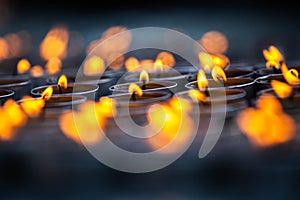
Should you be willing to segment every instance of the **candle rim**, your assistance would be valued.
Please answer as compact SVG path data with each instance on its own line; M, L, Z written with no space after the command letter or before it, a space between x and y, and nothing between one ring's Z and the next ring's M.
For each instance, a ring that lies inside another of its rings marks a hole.
M254 85L255 81L254 79L250 78L227 78L227 82L229 80L234 80L239 79L244 80L248 80L249 82L241 84L229 86L224 86L222 87L231 89L244 87ZM196 85L198 81L197 80L195 81L190 82L185 85L185 88L190 89L200 89L197 87L193 87L193 85ZM211 89L217 88L219 87L208 87ZM215 81L212 79L206 79L209 81Z
M11 79L5 78L4 79L0 79L0 88L16 87L21 86L29 85L31 82L31 80L29 79L13 79L15 78ZM14 82L6 84L1 84L1 81L11 81L9 80L13 81L17 81L15 82Z
M6 89L0 89L0 99L9 98L7 97L11 97L16 93L12 90ZM6 92L6 94L1 95L1 92Z
M160 84L164 87L158 88L146 89L142 91L144 92L149 91L149 92L161 90L167 89L171 89L177 87L178 84L176 82L168 81L149 81L149 82L145 84L147 84L155 82L158 83L162 83ZM119 87L126 86L129 86L131 84L136 84L138 85L142 83L140 82L130 82L128 83L116 84L109 87L109 90L113 92L117 92L128 93L128 87L127 87L123 89ZM168 86L164 86L166 83L171 85ZM116 87L117 85L118 87Z

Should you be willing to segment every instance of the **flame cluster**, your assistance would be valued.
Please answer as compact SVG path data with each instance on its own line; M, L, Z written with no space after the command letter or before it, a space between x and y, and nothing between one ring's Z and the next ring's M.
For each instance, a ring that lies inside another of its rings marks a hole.
M257 102L256 107L258 108L248 108L242 111L238 115L238 126L242 131L250 140L254 145L259 146L270 146L286 142L293 138L296 130L296 125L294 120L288 115L283 111L280 102L274 96L267 94L260 96Z
M167 70L171 68L175 65L176 62L174 57L171 53L163 51L157 55L155 60L149 59L140 60L140 62L137 58L133 57L129 57L125 62L125 67L127 71L132 72L140 72L144 70L148 72L160 71Z
M109 66L110 69L117 70L121 68L124 64L124 57L123 55L129 47L131 43L132 38L131 34L126 27L120 26L113 26L104 31L102 35L99 39L93 40L88 46L86 52L88 54L92 53L91 57L86 60L84 64L84 73L87 75L96 75L104 72L105 66Z
M147 118L149 122L149 134L153 134L153 131L159 130L157 134L149 138L148 141L153 150L161 150L162 152L167 154L179 152L185 147L187 143L191 138L191 134L194 128L194 124L192 119L189 114L192 109L191 103L185 99L177 97L172 97L167 103L159 104L155 104L151 106L148 110L147 114ZM172 145L166 146L171 143L172 141Z
M69 111L60 115L59 120L60 128L65 135L69 138L80 144L83 142L90 144L94 144L100 141L102 137L101 132L103 133L105 129L105 125L107 120L114 115L116 109L116 105L113 99L106 97L102 97L98 102L88 101L79 106L78 111Z
M23 101L19 104L13 100L12 99L8 99L3 105L0 109L0 140L4 140L5 141L13 139L15 135L17 129L25 125L28 120L28 118L33 118L38 117L41 112L43 108L45 103L44 100L40 99L33 99L33 98L29 96L25 96L21 99L25 101Z

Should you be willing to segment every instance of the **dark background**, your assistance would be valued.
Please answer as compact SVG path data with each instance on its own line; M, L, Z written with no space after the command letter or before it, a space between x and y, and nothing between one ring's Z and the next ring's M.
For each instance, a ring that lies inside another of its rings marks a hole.
M54 25L58 23L63 23L67 24L70 30L77 30L84 36L86 45L92 40L98 38L104 30L111 26L122 25L130 28L134 28L146 26L155 26L175 29L183 32L195 39L199 39L204 33L210 30L217 30L222 32L228 37L229 43L229 48L227 54L233 63L242 61L251 62L264 62L261 51L272 43L280 48L287 60L299 60L300 45L300 31L298 10L298 6L291 1L223 1L219 0L209 1L201 1L189 0L181 1L177 0L171 1L161 1L157 0L139 1L135 0L123 1L114 0L100 1L95 2L91 0L79 1L46 0L46 1L31 0L27 1L7 0L1 0L0 6L2 17L0 21L0 35L11 32L27 29L34 37L34 41L38 44L49 29Z

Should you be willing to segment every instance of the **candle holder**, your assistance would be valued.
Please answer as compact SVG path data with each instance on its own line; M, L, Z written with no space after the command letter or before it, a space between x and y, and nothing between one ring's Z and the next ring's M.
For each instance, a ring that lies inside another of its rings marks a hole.
M4 105L3 104L7 99L12 98L13 98L13 97L15 93L14 91L10 90L0 89L0 105Z
M287 83L283 75L281 74L269 74L271 75L262 76L264 77L259 77L256 79L255 80L255 92L257 93L262 90L266 89L271 88L271 81L274 80L280 81L286 83Z
M82 95L87 97L87 99L91 100L95 100L96 94L99 88L100 87L96 85L80 84L76 84L68 84L67 87L68 88L62 89L62 93L60 90L58 86L59 85L47 85L34 88L31 90L31 94L35 97L40 97L45 89L47 89L47 87L52 86L53 90L53 92L52 96L67 96Z
M111 94L111 92L109 89L109 87L113 85L113 79L107 76L104 76L104 75L99 78L98 76L84 76L80 77L72 76L68 76L67 79L68 83L73 83L77 82L78 84L97 85L98 85L99 89L97 90L96 99L97 100L102 96L106 96ZM53 85L57 83L59 78L58 76L52 76L45 80L48 85Z
M199 106L201 115L210 115L211 113L211 105L213 104L217 105L216 108L217 108L217 112L226 112L226 116L229 117L235 116L236 112L246 107L247 107L246 94L245 90L239 89L226 89L224 90L220 89L216 89L208 90L210 89L206 89L204 90L197 90L202 92L206 96L205 100L201 100L196 101L190 97L189 92L190 91L185 91L177 93L176 92L176 96L181 97L188 100L188 101L192 102L193 106ZM224 111L222 104L223 104L226 103L226 108ZM193 111L196 111L194 114L198 114L197 109L193 109ZM213 94L212 96L210 95Z
M144 92L154 92L163 91L168 92L172 94L176 92L177 83L176 82L166 81L150 81L147 83L139 82L132 82L134 83L138 85L142 90ZM127 83L114 85L109 88L109 90L113 92L113 94L116 93L128 93L129 85L133 83L131 82L132 83Z
M246 93L246 98L249 102L250 105L251 103L250 99L251 100L255 95L254 90L254 80L250 78L227 78L227 81L223 83L217 82L215 80L211 79L207 79L208 81L208 88L211 89L216 89L221 87L225 87L225 89L241 89L245 91ZM191 89L199 89L198 86L198 81L194 81L187 84L186 83L186 88Z
M14 100L18 100L24 96L24 95L28 95L30 88L31 80L25 79L21 79L11 76L7 76L0 79L0 89L4 89L13 90L15 93L13 97Z
M197 73L192 73L188 70L183 72L183 68L181 72L179 72L177 71L173 69L172 70L157 72L159 71L147 73L149 74L149 78L150 80L155 82L156 80L157 82L164 81L171 81L177 83L176 92L185 90L185 84L189 82L191 80L196 77ZM133 73L124 77L125 82L135 82L139 81L139 79L140 73Z

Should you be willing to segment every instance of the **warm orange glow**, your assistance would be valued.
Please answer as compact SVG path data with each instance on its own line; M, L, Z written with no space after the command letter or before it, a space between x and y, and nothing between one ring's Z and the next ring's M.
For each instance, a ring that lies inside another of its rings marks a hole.
M104 72L105 70L105 63L103 59L97 56L91 56L85 61L84 66L84 74L87 75L96 75Z
M210 54L202 52L201 51L198 55L200 63L203 67L205 71L210 71L214 68L213 67L217 66L223 69L229 64L229 58L226 56L222 54Z
M67 48L69 37L69 33L66 27L55 27L49 31L41 43L40 48L40 55L44 60L48 60L52 58L57 58L62 59L66 57L67 53Z
M191 105L187 107L187 101L175 97L171 99L170 103L160 104L155 104L150 107L147 114L147 118L149 122L150 127L148 131L151 134L153 134L153 129L159 129L159 132L154 136L149 138L148 141L151 147L155 150L161 150L162 153L170 154L178 152L182 150L185 146L191 137L191 133L194 126L193 122L188 114L187 110L191 110ZM169 148L163 148L167 145L172 142L173 142L172 146L167 147ZM176 104L175 101L179 101Z
M175 111L188 113L189 112L192 110L192 104L186 99L174 96L169 100L168 104L169 102L169 104Z
M116 70L120 70L124 65L125 58L124 56L119 54L119 53L113 53L109 55L106 59L106 63L109 64L109 69Z
M211 71L213 79L217 82L219 82L221 78L225 83L227 80L226 75L222 68L217 66L215 66L214 68L213 66L212 73Z
M31 65L29 61L26 59L21 59L17 64L17 70L19 74L22 74L30 70Z
M266 66L267 68L274 67L278 69L280 68L281 62L285 61L284 60L284 58L280 52L275 46L271 45L268 50L266 49L263 50L263 54L266 60Z
M298 71L294 69L291 69L289 70L283 74L284 77L286 81L287 82L291 85L296 85L300 83L300 79L298 77Z
M140 68L136 71L145 70L149 72L155 71L154 70L154 66L153 68L154 64L154 61L151 59L144 59L140 61Z
M155 61L160 60L163 66L169 67L169 68L174 66L176 62L174 57L171 53L163 51L164 52L160 52L157 56L156 59L157 60Z
M18 36L19 35L14 33L10 33L6 35L5 38L8 45L9 51L9 57L11 58L15 58L19 56L21 56L23 50L21 38Z
M6 112L10 122L13 127L18 127L22 126L26 123L27 119L26 115L23 112L18 103L11 99L9 99L4 103L3 108Z
M39 77L43 76L44 72L43 68L41 67L43 66L37 65L33 66L30 70L30 72L31 76L35 77Z
M98 103L96 105L96 111L99 118L102 117L112 117L113 115L116 111L116 103L114 99L105 96L100 98Z
M61 75L58 80L58 85L64 88L65 90L67 87L67 83L68 85L67 81L67 77L65 75Z
M270 146L286 142L290 140L294 136L296 129L296 125L294 120L282 110L280 103L273 95L265 94L259 98L257 104L257 108L248 108L242 111L238 115L238 126L242 131L251 141L254 145L263 146Z
M56 74L59 72L60 72L62 66L62 62L59 58L55 57L54 57L50 59L49 59L45 66L46 72L51 75Z
M125 62L125 67L127 70L128 71L133 71L137 70L137 69L140 65L139 60L137 58L133 57L129 57Z
M4 59L8 58L9 54L9 47L7 42L4 38L0 37L0 61Z
M79 136L78 132L74 118L74 115L78 114L72 111L68 111L68 112L62 114L59 118L59 122L60 128L65 135L66 136L71 139L80 144L81 144L81 140Z
M53 91L53 90L52 86L47 87L44 91L43 90L41 97L42 95L42 99L44 99L46 101L50 99L52 95Z
M44 108L45 102L43 99L35 99L29 96L26 96L22 98L23 101L21 103L22 110L26 113L26 115L32 118L38 117L40 114L43 108Z
M199 41L202 46L210 53L217 54L221 54L226 52L228 48L228 41L225 35L220 32L216 31L208 31L210 32L206 32Z
M149 82L149 76L147 72L148 71L143 70L140 74L139 81L147 83Z
M143 95L143 91L142 90L137 84L133 83L132 82L129 86L128 91L130 94L135 93L139 96L142 96Z
M154 71L163 71L164 69L164 65L162 61L162 60L159 59L155 61L153 65L154 67Z
M205 71L211 71L212 67L213 69L214 63L210 54L206 53L200 52L198 55L200 63L203 67Z
M14 135L14 129L12 125L11 124L10 119L6 111L1 108L0 109L0 122L1 120L0 127L0 140L7 141L13 139Z
M271 83L271 85L277 96L281 98L286 98L290 96L292 92L292 88L291 86L287 84L276 80L272 80Z
M199 70L197 76L197 80L198 88L201 89L206 89L208 85L208 81L206 77L205 72L203 70Z
M200 102L198 101L202 102L206 100L206 95L202 92L198 90L192 89L188 91L188 94L191 99L196 102Z

